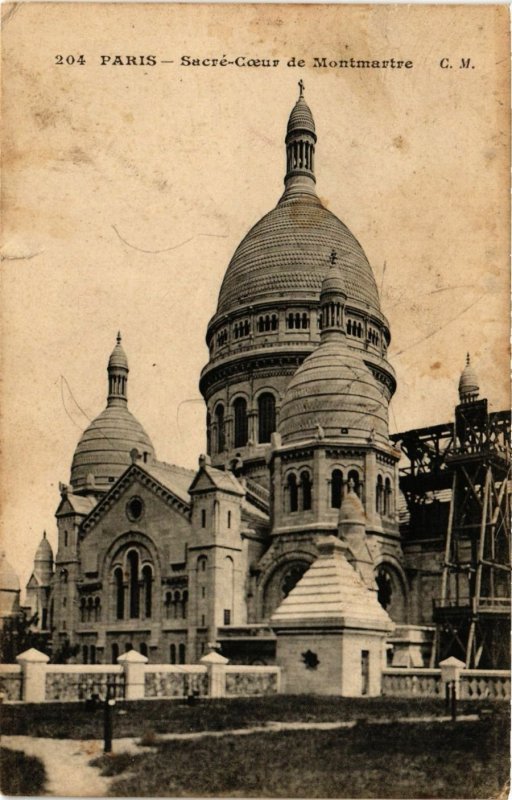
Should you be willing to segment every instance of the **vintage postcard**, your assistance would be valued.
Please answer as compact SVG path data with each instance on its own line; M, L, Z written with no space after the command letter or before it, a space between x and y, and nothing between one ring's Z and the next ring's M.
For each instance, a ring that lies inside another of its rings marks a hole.
M510 452L509 381L510 119L509 9L501 5L346 5L21 2L3 5L3 55L1 492L2 506L0 577L2 734L1 781L4 794L75 796L496 797L507 793L510 684Z

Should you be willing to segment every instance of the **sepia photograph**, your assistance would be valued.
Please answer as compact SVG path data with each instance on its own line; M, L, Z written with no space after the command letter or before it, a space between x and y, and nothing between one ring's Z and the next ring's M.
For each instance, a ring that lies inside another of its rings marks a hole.
M0 787L4 795L77 797L508 798L510 779L510 636L511 612L509 323L510 311L510 11L503 5L392 5L22 2L2 5L3 117L1 283Z

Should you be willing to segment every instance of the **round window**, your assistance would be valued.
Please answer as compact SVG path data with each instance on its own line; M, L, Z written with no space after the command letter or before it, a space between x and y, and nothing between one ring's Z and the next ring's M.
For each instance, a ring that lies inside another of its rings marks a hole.
M142 517L144 509L144 504L140 497L134 495L129 501L126 507L126 511L128 518L132 521L137 521Z

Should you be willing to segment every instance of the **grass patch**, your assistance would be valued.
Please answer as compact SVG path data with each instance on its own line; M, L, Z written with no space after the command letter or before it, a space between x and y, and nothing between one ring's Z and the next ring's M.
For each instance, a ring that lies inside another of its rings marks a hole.
M0 747L0 787L3 794L9 796L21 795L25 796L42 795L46 780L46 775L43 763L36 757L28 756L23 752Z
M159 733L210 730L223 730L260 725L269 721L332 721L368 718L394 719L405 716L443 715L444 703L438 699L368 698L349 698L314 696L293 696L279 695L270 697L204 700L192 707L179 700L149 700L117 703L114 712L114 737L139 736L145 732ZM4 734L80 739L98 739L103 737L103 711L101 707L94 711L86 710L85 703L47 703L37 704L3 705L1 727ZM459 713L475 713L482 705L473 701L459 703ZM497 702L493 707L506 706Z
M196 796L370 798L472 798L497 797L504 787L509 774L508 727L506 716L497 716L484 721L451 723L424 723L360 724L353 729L292 731L161 743L157 751L136 756L118 757L117 769L124 763L130 774L114 781L109 788L112 796ZM113 757L104 757L96 762L105 769L112 769Z

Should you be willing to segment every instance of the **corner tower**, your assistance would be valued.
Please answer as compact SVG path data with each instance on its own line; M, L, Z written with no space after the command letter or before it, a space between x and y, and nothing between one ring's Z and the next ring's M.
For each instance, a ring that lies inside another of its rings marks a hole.
M395 391L394 373L386 359L390 336L388 322L381 312L377 288L371 268L360 244L346 226L323 206L316 193L315 164L317 134L313 116L304 96L304 87L301 80L299 96L289 116L285 140L286 167L284 192L275 208L266 215L247 233L232 257L220 289L217 310L208 326L206 338L211 356L200 377L200 389L207 406L207 447L214 466L242 466L243 474L268 488L268 471L266 463L272 433L277 430L284 393L291 378L307 356L318 346L320 340L319 297L329 255L334 251L344 282L347 347L364 355L365 363L390 397Z

